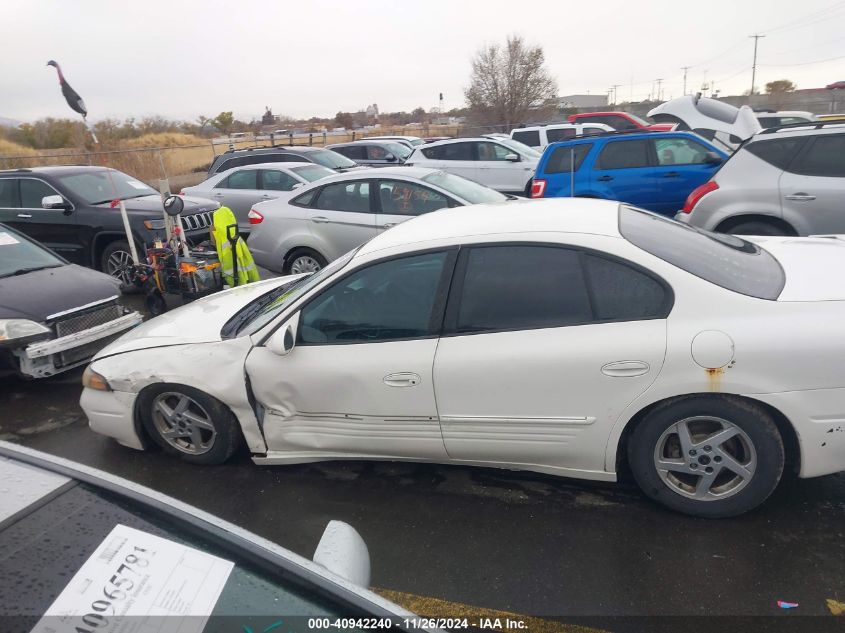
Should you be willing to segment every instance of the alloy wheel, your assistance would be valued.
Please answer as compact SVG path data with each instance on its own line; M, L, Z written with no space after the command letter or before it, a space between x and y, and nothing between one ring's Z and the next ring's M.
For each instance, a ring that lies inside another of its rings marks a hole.
M295 258L291 264L290 270L291 274L313 273L319 271L322 267L320 263L313 257L309 255L302 255Z
M181 452L192 455L200 455L208 452L213 446L217 433L211 418L204 408L195 400L184 394L176 392L165 392L157 396L152 403L152 417L156 430L166 442Z
M750 483L754 476L757 465L757 455L751 438L738 426L722 418L706 416L697 416L681 420L666 429L657 442L654 452L654 465L660 478L673 492L698 501L711 501L725 499L738 493Z
M133 263L131 253L118 250L111 253L108 258L106 264L106 272L110 275L120 280L124 284L129 286L132 282L131 270Z

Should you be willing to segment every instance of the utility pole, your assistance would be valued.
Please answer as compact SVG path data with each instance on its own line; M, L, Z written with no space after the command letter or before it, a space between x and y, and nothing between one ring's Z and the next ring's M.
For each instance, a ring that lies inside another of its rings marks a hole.
M657 87L657 100L660 101L661 99L661 85L663 80L661 78L657 78L659 79L656 79Z
M688 71L690 67L689 66L681 67L681 68L684 72L683 81L683 95L685 96L687 93L686 86L687 88L687 71Z
M619 86L620 88L620 84L616 84L611 86L611 88L613 92L613 100L612 104L615 105L617 104L617 90Z
M755 87L757 54L758 41L761 38L766 36L762 35L756 34L749 37L754 39L754 48L752 70L752 78L751 89L749 95L749 97L753 96Z

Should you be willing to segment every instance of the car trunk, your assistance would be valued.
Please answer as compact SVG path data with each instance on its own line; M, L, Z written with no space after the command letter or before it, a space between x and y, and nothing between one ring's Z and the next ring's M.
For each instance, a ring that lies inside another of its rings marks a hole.
M744 239L755 242L775 257L783 268L786 280L784 288L777 301L845 301L845 275L840 274L845 268L845 235L840 236L799 238L791 237L744 237Z

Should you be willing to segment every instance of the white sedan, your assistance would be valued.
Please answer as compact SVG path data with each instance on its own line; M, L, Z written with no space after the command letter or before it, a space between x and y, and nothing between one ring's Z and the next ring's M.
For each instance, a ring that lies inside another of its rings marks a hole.
M825 272L845 268L845 242L827 238L741 238L704 232L613 201L550 198L520 205L479 205L433 212L396 226L310 276L283 277L215 294L145 323L100 352L86 372L81 403L93 429L139 450L156 444L192 463L220 463L244 442L258 464L283 464L342 459L409 460L521 469L610 482L627 465L646 495L678 511L706 517L733 516L755 507L770 496L788 463L804 478L845 470L845 374L839 342L845 339L845 281Z

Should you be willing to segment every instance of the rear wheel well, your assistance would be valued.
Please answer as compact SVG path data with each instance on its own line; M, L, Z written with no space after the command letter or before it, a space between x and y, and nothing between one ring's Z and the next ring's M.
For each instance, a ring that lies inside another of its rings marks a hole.
M627 423L620 437L616 452L615 464L618 479L626 481L634 481L628 463L627 450L631 434L638 424L653 410L668 403L694 397L731 398L752 403L766 410L773 418L783 441L785 454L785 464L784 473L789 472L797 475L800 470L801 457L799 440L793 426L784 414L769 404L755 399L733 394L693 393L680 396L676 396L664 399L651 404L638 411Z
M797 236L797 231L787 222L780 218L763 214L748 213L743 215L733 216L724 220L716 227L715 232L728 233L737 226L749 222L758 222L768 224L776 227L785 231L787 235L793 236Z

